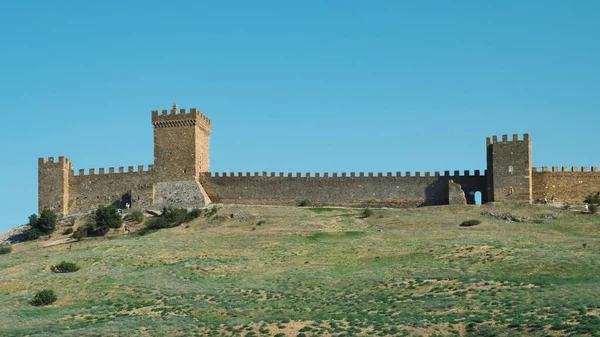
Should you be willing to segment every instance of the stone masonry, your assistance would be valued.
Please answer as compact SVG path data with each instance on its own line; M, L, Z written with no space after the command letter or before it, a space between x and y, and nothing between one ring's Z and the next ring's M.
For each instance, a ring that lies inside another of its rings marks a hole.
M244 204L296 205L304 199L314 206L405 207L469 203L475 204L475 194L479 191L483 203L492 201L519 203L530 203L540 197L565 202L581 202L586 196L600 191L600 173L597 168L559 167L535 169L531 165L531 139L527 133L520 140L518 135L487 138L486 142L487 168L482 174L480 170L470 171L419 172L355 173L310 173L240 172L218 173L210 172L210 137L212 130L212 122L195 108L187 112L174 104L172 110L152 111L151 119L154 130L154 163L146 166L112 168L74 172L71 161L65 157L38 159L39 212L47 208L63 214L86 212L101 205L113 205L123 208L127 204L139 209L170 206L191 208L204 206L212 202Z

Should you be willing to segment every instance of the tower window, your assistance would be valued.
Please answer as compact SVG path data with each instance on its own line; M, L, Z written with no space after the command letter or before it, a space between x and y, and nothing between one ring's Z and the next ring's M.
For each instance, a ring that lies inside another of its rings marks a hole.
M508 172L509 174L513 174L513 166L509 166L508 168Z

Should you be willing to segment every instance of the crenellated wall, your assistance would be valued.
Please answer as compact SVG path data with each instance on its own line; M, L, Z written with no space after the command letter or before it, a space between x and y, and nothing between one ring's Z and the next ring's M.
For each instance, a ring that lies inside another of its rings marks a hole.
M468 191L485 191L486 178L477 171L471 176L468 171L461 175L457 170L452 176L448 170L442 175L438 172L416 172L376 173L303 173L253 173L206 173L201 175L201 183L210 198L213 202L249 204L294 205L303 200L308 200L312 205L353 206L357 207L376 206L401 207L412 207L428 205L448 204L448 181L451 179L463 186L469 202L474 203L474 195Z
M100 205L116 205L123 208L127 202L135 208L159 208L165 206L188 207L200 207L212 202L252 204L295 205L306 199L313 205L352 206L362 207L371 206L409 207L461 203L475 203L475 194L480 191L482 203L493 201L523 203L530 203L532 199L543 198L569 202L581 202L586 196L600 191L600 173L597 168L547 169L537 170L531 166L531 140L528 134L486 138L487 169L482 174L480 170L470 171L419 172L355 173L270 173L264 172L210 173L210 136L213 128L210 119L195 108L187 112L174 104L172 110L152 111L151 119L154 130L154 165L118 168L79 170L76 175L69 160L64 157L39 159L39 211L49 208L63 214L86 212Z
M79 170L79 174L75 176L74 171L70 170L69 187L69 213L75 213L86 212L91 209L95 208L99 205L113 205L123 208L127 202L135 208L150 208L153 204L153 191L154 175L152 171L153 166L149 164L148 169L144 169L144 165L139 165L136 172L133 166L129 166L126 171L124 167L119 167L117 172L113 166L106 171L103 167L99 169L97 173L95 169L90 169L86 175L85 170Z
M590 167L574 167L561 166L563 167L554 166L550 169L546 166L539 168L532 168L533 174L533 196L534 200L540 198L553 199L558 202L578 203L582 203L586 196L596 194L600 189L600 173L597 166Z

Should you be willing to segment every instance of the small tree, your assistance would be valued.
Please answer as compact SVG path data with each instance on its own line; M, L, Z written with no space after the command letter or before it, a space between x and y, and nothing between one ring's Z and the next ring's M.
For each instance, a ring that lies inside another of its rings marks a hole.
M29 221L30 229L25 232L26 237L30 240L34 240L38 238L43 235L51 234L56 229L57 219L58 217L56 213L48 209L44 209L40 215L33 214L29 217Z
M94 213L94 218L97 228L118 228L122 225L123 221L121 216L118 211L116 207L111 205L107 207L100 205Z

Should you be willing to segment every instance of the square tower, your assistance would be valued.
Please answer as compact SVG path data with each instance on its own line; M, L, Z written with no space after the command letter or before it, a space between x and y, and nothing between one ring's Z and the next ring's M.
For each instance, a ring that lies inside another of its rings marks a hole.
M518 135L514 134L510 141L507 135L503 135L501 141L498 141L497 137L487 138L487 169L488 201L494 201L524 203L532 203L532 195L531 142L529 134L524 134L522 140L518 140Z
M71 175L72 165L70 160L61 156L56 162L53 156L47 160L43 158L38 158L38 212L41 213L44 209L48 209L60 214L65 215L69 213L69 207L68 203L69 197L69 179Z
M161 181L186 181L191 180L198 181L200 172L208 172L210 168L210 145L211 121L196 109L192 108L188 114L183 108L179 112L175 103L169 113L164 109L160 115L158 111L152 111L152 122L154 129L154 172Z

